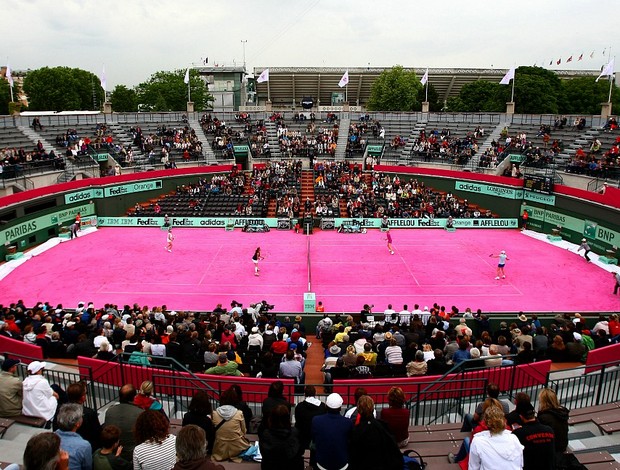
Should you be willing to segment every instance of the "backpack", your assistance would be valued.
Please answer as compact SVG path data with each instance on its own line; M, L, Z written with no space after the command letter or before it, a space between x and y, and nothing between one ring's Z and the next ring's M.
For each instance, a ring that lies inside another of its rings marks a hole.
M421 455L416 451L412 449L410 449L403 452L404 470L423 470L426 468L426 464L423 459ZM411 457L410 454L413 453L417 456L415 457Z

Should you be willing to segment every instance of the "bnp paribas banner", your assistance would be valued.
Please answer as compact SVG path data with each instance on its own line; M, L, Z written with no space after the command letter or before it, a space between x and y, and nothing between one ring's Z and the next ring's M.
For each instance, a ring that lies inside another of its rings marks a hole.
M615 231L590 220L585 220L581 219L557 212L534 207L529 207L530 218L540 221L543 224L552 224L571 231L592 240L597 240L616 247L620 241L620 232Z
M73 221L79 212L83 219L94 214L94 204L90 203L55 212L31 219L23 221L11 226L4 226L0 232L0 244L10 243L35 233L41 230L65 224Z

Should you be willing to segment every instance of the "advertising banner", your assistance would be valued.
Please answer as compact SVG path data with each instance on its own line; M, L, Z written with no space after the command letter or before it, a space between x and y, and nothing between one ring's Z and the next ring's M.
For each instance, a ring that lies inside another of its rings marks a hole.
M506 187L497 186L481 183L477 183L465 181L455 181L455 190L476 193L511 199L519 199L523 198L523 190Z
M74 221L78 211L83 218L94 214L94 204L85 204L78 206L31 219L10 227L4 228L0 231L0 244L10 243L16 240L33 234L41 230L60 225L67 222Z

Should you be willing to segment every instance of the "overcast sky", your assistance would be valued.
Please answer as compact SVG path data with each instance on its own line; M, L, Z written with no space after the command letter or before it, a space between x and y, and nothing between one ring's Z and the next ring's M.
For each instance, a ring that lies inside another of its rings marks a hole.
M5 29L0 42L0 58L3 66L8 61L14 71L51 66L78 67L100 75L105 65L109 91L117 84L133 86L148 79L155 71L180 69L200 64L207 56L210 64L243 65L244 50L248 70L258 67L388 67L398 64L408 67L509 68L513 65L543 65L551 69L598 69L609 60L609 47L614 55L620 55L617 26L620 7L616 0L606 2L575 0L516 0L512 2L477 0L386 1L354 0L0 0ZM565 63L572 54L572 63Z

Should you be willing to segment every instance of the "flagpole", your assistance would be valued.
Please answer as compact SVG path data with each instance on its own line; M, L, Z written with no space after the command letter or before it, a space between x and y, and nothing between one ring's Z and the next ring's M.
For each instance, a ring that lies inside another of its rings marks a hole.
M7 71L10 75L11 73L11 80L9 80L10 90L11 102L14 102L13 87L13 83L12 74L10 68L9 59L7 55Z
M425 102L428 102L428 78L425 84Z
M188 102L191 102L191 79L189 77L189 73L188 75Z
M610 76L609 92L608 97L608 103L611 103L613 85L615 81L615 73L612 73ZM613 59L615 62L615 57Z
M608 97L608 103L611 103L612 94L612 90L615 79L615 75L613 72L610 76L609 94ZM609 46L609 57L612 58L611 51L612 46ZM609 59L615 61L615 57L613 57L613 59Z
M514 66L515 73L512 80L511 103L512 102L514 102L514 91L515 87L516 69L516 63L515 61Z

